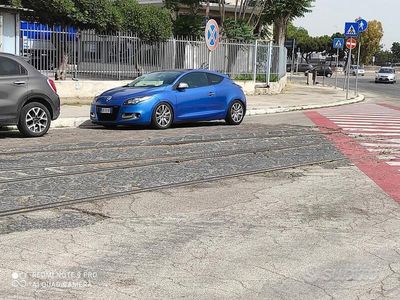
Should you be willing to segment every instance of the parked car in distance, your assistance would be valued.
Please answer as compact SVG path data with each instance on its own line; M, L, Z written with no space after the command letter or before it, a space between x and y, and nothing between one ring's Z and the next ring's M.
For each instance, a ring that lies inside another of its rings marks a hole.
M115 127L119 125L151 125L157 129L165 129L170 127L173 123L224 119L229 125L238 125L243 121L246 111L246 98L243 90L226 75L200 69L202 70L177 70L156 72L144 75L125 86L109 90L94 98L91 106L90 117L93 123L102 125L109 128Z
M305 63L301 63L303 64L299 64L298 67L298 72L305 72L313 69L314 68L313 65Z
M352 65L350 67L350 74L354 76L357 76L357 71L359 76L365 76L365 70L362 66Z
M31 65L22 57L4 53L0 53L0 126L13 125L17 125L19 130L24 136L31 137L40 137L47 133L51 125L51 121L57 119L60 113L60 101L54 81L43 75Z
M390 67L383 67L376 73L375 82L376 83L392 83L392 84L396 83L396 73L394 68Z
M317 76L321 76L332 77L333 73L332 68L328 66L324 66L320 65L315 67L311 70L310 71L306 71L305 74L307 75L308 72L313 72L315 69L317 72Z

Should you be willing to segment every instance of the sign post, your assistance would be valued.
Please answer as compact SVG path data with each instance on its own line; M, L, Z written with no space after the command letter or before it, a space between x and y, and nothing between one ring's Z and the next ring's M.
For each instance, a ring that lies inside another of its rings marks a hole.
M349 50L349 56L347 65L346 80L347 85L346 94L346 99L349 99L350 77L350 67L352 60L352 51L356 46L357 42L354 38L358 37L358 32L359 24L356 22L346 22L345 25L345 36L349 38L346 42L346 46Z
M361 45L361 39L360 37L358 47L357 66L356 80L355 91L355 95L358 96L358 86L359 68L360 61ZM365 20L361 18L360 17L357 21L358 27L358 31L360 35L368 28L368 22Z
M352 50L356 48L357 45L357 41L353 38L349 38L346 42L346 46L349 50L349 58L347 66L347 83L346 98L348 101L349 97L349 91L350 77L350 73L351 67L350 69L352 57Z
M208 64L208 69L212 68L211 67L211 54L218 46L220 38L219 29L219 27L217 23L214 19L210 19L207 23L205 29L205 37L206 45L209 51Z
M333 48L336 49L337 49L336 61L335 76L335 89L337 89L338 83L338 73L339 55L339 51L344 48L344 39L342 38L335 38L333 42Z

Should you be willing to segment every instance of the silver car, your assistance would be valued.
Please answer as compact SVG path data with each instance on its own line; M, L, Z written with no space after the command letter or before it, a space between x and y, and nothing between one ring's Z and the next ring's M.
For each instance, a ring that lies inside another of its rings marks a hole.
M376 74L375 81L375 83L392 83L392 84L396 83L396 73L394 68L388 67L383 67L385 68L381 68Z
M0 53L0 126L11 125L17 125L19 130L24 136L31 137L40 137L47 133L49 129L51 121L57 119L60 113L60 100L53 80L49 79L20 57L4 53Z
M363 67L362 66L352 65L351 64L350 69L351 75L356 76L357 76L357 72L359 76L365 76L365 71Z

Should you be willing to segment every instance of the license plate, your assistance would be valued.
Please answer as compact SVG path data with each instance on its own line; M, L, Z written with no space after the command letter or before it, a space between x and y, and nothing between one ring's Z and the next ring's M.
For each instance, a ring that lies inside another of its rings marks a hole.
M100 113L105 114L111 114L112 112L112 108L101 108L100 111Z

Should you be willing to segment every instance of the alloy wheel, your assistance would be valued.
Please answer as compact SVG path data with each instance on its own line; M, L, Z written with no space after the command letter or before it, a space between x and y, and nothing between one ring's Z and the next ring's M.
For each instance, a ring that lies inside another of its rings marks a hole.
M231 109L231 116L232 120L236 123L240 123L242 121L244 114L244 110L242 104L238 102L235 102Z
M31 132L36 133L40 133L46 130L48 123L49 122L47 113L42 108L38 107L33 107L28 111L26 115L25 120L27 127Z
M170 124L172 117L171 109L166 105L164 104L162 104L158 106L156 110L156 120L157 124L161 127L166 127Z

